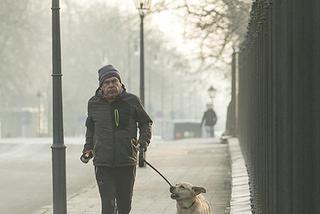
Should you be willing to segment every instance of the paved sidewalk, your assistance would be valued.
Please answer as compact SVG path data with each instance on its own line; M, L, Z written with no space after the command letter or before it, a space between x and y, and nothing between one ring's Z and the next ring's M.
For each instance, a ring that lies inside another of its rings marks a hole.
M208 191L204 195L211 204L214 214L223 214L227 213L230 200L231 190L231 173L229 155L227 144L220 144L217 139L188 139L176 141L164 141L151 144L147 154L147 160L159 170L173 184L182 181L186 181L196 185L205 187ZM144 168L137 168L137 173L134 191L132 209L131 214L176 214L176 209L175 201L170 198L169 187L167 183L154 171L149 167ZM100 214L100 200L98 191L95 184L91 184L76 194L68 197L68 214ZM52 214L52 206L45 206L33 214Z

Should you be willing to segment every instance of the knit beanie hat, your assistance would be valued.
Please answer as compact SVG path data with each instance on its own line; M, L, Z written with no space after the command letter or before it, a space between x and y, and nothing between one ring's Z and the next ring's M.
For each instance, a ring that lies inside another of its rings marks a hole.
M112 65L108 65L104 66L98 70L99 80L99 85L101 86L104 80L111 77L115 77L119 79L120 83L121 81L121 79L119 71L115 69Z

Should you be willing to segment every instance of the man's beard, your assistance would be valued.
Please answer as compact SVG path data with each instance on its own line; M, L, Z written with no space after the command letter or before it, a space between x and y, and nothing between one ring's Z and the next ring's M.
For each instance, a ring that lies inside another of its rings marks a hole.
M103 93L104 97L108 100L114 99L119 93L117 89L116 88L112 88L109 90L107 90L106 94L105 92Z

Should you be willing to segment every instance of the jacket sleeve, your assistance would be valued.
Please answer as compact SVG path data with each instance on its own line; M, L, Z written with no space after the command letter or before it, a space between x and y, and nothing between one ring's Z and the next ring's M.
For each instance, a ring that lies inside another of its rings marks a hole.
M91 116L90 117L89 111L88 109L88 116L86 120L86 125L85 123L86 127L86 142L85 142L83 151L90 150L92 150L94 146L94 139L93 141L94 135L94 123Z
M205 111L202 117L202 119L200 125L202 126L205 120L205 116L206 114Z
M216 114L214 110L213 112L213 118L214 126L217 122L217 118L218 119Z
M153 121L151 119L144 109L139 99L138 100L136 108L136 117L137 121L139 130L139 141L144 142L149 144L152 134L151 135L152 125Z

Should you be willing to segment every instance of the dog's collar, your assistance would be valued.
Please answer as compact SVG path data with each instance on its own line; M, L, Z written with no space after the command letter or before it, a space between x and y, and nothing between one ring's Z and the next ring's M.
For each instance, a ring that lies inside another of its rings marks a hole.
M192 201L194 202L188 207L182 207L182 209L189 209L194 205L196 201Z

